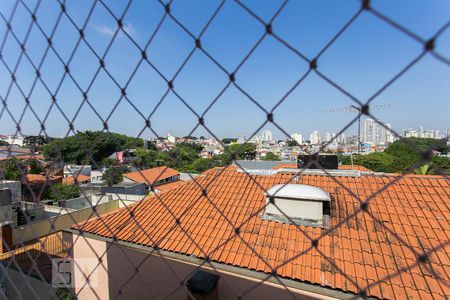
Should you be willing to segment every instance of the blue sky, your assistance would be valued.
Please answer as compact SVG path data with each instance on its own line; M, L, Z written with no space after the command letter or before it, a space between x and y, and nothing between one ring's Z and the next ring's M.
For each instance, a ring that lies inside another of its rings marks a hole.
M318 70L357 98L366 101L422 51L422 45L367 12L363 12L338 40L329 47L318 60ZM443 130L450 127L450 67L428 54L401 78L373 100L373 104L392 104L389 108L373 112L378 119L392 124L395 130L422 125L426 128ZM312 60L318 53L360 8L360 1L290 1L272 24L274 33ZM356 116L351 113L327 113L322 111L354 104L352 100L312 72L285 100L274 112L276 123L289 133L298 132L308 136L311 131L338 132ZM308 64L271 36L263 40L250 57L236 72L236 83L268 112L308 69ZM264 26L233 1L227 1L201 39L202 47L230 73L235 69L264 32ZM174 81L174 90L200 115L228 83L228 76L200 51L196 50ZM206 125L217 137L250 135L265 121L266 114L232 85L221 96L205 116ZM428 39L450 19L450 1L389 1L371 1L374 8L424 39ZM166 18L147 51L148 58L165 78L171 79L194 47L194 41L171 18ZM167 83L148 64L143 63L127 87L127 97L145 117L149 115L167 90ZM166 135L169 130L180 136L190 133L197 123L197 117L171 91L149 119L157 135ZM165 12L159 2L138 0L132 2L123 20L124 28L140 47L144 47ZM76 113L83 100L82 94L70 78L66 78L57 93L57 104L70 120L76 115L74 127L79 130L101 130L104 126L94 111L86 104ZM105 58L106 69L122 87L127 82L142 54L124 33L119 33ZM40 120L45 120L46 133L53 136L67 135L69 124L55 105L45 118L52 102L51 97L42 83L38 80L30 96L30 103ZM220 1L190 1L174 0L171 9L173 16L195 35L199 34ZM97 4L86 27L85 37L91 48L102 56L117 27L115 20L101 4ZM120 90L102 69L88 91L89 101L102 118L106 120L120 97ZM141 133L146 122L127 101L122 100L108 120L109 130L134 136L155 137L148 129ZM72 75L83 91L87 90L100 63L86 44L81 42L69 66ZM53 45L60 58L67 62L78 40L79 33L64 15L54 34ZM7 98L7 106L16 120L20 119L25 106L24 98L14 84L10 90L11 79L4 64L0 62L0 95ZM55 92L65 70L54 51L50 49L41 69L42 79L51 91ZM51 33L60 11L57 1L49 0L41 3L36 14L38 22L47 35ZM38 66L48 44L42 33L34 26L25 45L27 55ZM27 96L35 79L35 71L24 56L16 71L17 82ZM272 18L283 1L242 1L266 22ZM31 21L30 15L20 3L11 24L19 40L23 40ZM68 13L81 28L89 12L91 1L71 1L66 4ZM17 42L9 35L2 50L5 63L13 70L21 51ZM20 121L23 134L39 134L40 122L28 108ZM436 41L436 52L450 59L450 27ZM5 110L0 118L0 133L15 133L15 123ZM123 13L128 1L105 1L116 17ZM9 19L15 1L0 0L0 12ZM4 39L7 24L0 19L0 39ZM266 125L279 138L286 137L272 125ZM209 136L205 129L198 129L192 134ZM35 1L25 1L31 10L36 6ZM347 134L356 133L356 127L352 125Z

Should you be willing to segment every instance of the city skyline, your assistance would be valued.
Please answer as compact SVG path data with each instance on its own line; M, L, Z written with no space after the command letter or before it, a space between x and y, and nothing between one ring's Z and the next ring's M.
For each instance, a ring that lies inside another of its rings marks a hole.
M33 124L44 120L48 136L65 136L69 131L71 121L75 130L102 130L106 120L110 131L146 138L155 137L149 129L145 129L145 119L157 107L150 120L153 129L159 137L171 130L175 136L188 136L198 123L198 118L178 97L182 98L197 114L201 115L227 84L229 77L203 53L197 49L173 82L174 90L157 106L167 88L167 84L156 71L143 63L126 89L127 101L118 102L122 92L105 72L101 71L86 94L91 106L84 104L78 112L84 97L72 79L65 78L55 98L61 110L52 105L52 97L38 80L28 100L34 111L26 107L26 101L12 81L5 65L0 64L0 94L7 104L8 112L1 104L0 128L6 133L16 133L16 121L20 120L21 129L24 134L38 134L41 129ZM251 136L267 119L266 113L254 103L251 98L269 112L308 69L308 64L280 45L274 38L268 37L255 50L234 76L239 88L233 85L224 92L204 116L205 126L216 136ZM409 61L423 50L421 45L364 13L317 62L320 71L363 103L394 77ZM373 112L374 117L384 122L389 122L400 132L420 119L424 127L446 130L447 113L450 109L446 88L450 78L446 68L427 53L420 62L405 73L401 79L373 99L373 104L393 103L389 109ZM341 114L323 113L327 109L355 104L353 100L312 72L273 112L275 122L289 134L301 130L305 133L314 131L331 132L344 127L356 117L353 113ZM360 7L359 1L329 4L292 2L273 24L273 30L308 57L313 58ZM220 14L201 39L201 46L230 73L235 69L264 32L264 28L241 9L236 3L226 2ZM102 55L116 28L116 23L107 12L96 10L84 33L87 44L82 42L69 66L71 75L82 90L87 89L100 63L89 47ZM448 18L449 2L424 3L400 1L389 5L383 2L373 3L374 7L394 17L403 25L418 33L426 39L433 35ZM166 78L172 78L196 44L169 19L161 29L147 51L148 58ZM106 69L120 85L125 85L142 55L125 34L119 33L104 60ZM124 20L124 30L142 47L148 40L147 33L156 27L161 4L142 2L134 2ZM210 1L202 4L186 4L179 0L170 7L173 13L196 17L183 20L191 31L198 34L219 2ZM77 41L79 34L68 21L63 21L54 35L55 51L66 61L76 44L61 42L65 40ZM53 93L56 89L65 70L54 52L50 51L42 66L41 76ZM48 43L41 33L33 29L25 46L28 56L38 63ZM35 78L35 73L28 60L23 58L16 71L17 83L27 95ZM36 16L46 34L50 32L58 11L45 1ZM277 1L260 3L248 1L248 5L268 20L279 9ZM20 46L11 39L2 53L5 62L12 70L20 53ZM23 39L30 19L26 13L16 13L12 25L19 39ZM68 3L67 10L74 19L85 19L85 11L80 7ZM300 20L290 13L295 11L320 12L317 19L313 12ZM440 53L449 53L450 45L443 40L434 49ZM110 3L114 13L121 14L125 4L119 1ZM288 137L270 124L264 128L272 131L276 138ZM7 16L12 8L11 3L1 1L2 10ZM207 136L209 132L200 126L191 134ZM358 131L354 123L346 134ZM1 25L0 33L4 34L7 26ZM368 81L366 74L368 69L372 70ZM116 104L116 110L110 115Z

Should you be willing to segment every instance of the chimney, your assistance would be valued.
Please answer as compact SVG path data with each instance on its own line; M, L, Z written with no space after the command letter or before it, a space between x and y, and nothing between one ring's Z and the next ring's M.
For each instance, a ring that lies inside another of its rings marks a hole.
M201 270L197 270L189 279L186 284L187 289L189 290L192 295L188 294L188 300L218 300L218 282L221 276L214 274Z

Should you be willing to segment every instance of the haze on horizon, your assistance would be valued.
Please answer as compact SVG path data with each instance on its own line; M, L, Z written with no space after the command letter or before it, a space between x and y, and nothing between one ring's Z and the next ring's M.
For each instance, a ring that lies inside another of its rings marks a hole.
M172 92L158 105L167 88L167 83L144 62L126 88L126 95L135 107L126 101L118 102L122 92L102 69L87 93L92 108L85 103L78 112L84 97L71 79L67 78L57 89L65 70L53 51L49 51L41 69L41 77L51 91L58 91L56 98L61 111L53 105L51 97L39 80L29 98L34 113L28 108L17 86L12 83L7 67L13 70L20 55L20 47L9 34L2 51L3 61L0 65L0 96L7 101L8 112L0 105L0 134L12 134L16 132L15 120L19 120L23 134L40 134L40 120L45 120L46 133L50 136L64 136L70 132L68 123L62 113L71 121L75 115L74 130L103 130L103 123L97 115L107 120L109 131L147 138L166 135L170 131L177 136L211 136L205 129L197 128L198 118L189 109L201 115L229 82L228 76L197 48L173 82L175 92L186 101L190 109ZM421 44L369 14L363 13L318 59L318 69L357 98L366 101L424 50ZM391 124L398 133L408 127L445 130L449 127L450 95L448 87L450 80L450 67L428 53L392 85L375 98L372 104L392 104L389 108L372 112L380 121ZM315 130L322 132L338 132L355 117L355 113L332 113L323 111L356 103L312 72L274 111L275 122L289 134L300 131L305 137ZM291 1L272 24L274 32L312 60L360 8L360 1L333 2L323 1ZM274 38L270 36L265 38L236 73L236 83L268 112L309 68L308 64L290 51ZM201 46L229 72L233 71L264 33L265 28L234 2L228 0L201 39ZM206 126L217 137L251 136L266 121L266 114L232 84L204 116ZM387 5L389 1L372 1L372 6L426 40L435 34L450 18L450 1L400 1ZM194 40L168 17L147 50L148 58L165 78L172 78L195 46ZM164 7L158 3L134 1L123 19L124 29L140 47L144 47L164 13ZM125 85L141 57L141 53L125 34L119 32L104 60L106 68L119 85ZM198 36L220 1L174 1L170 10L188 30ZM94 50L102 56L117 27L115 21L100 4L95 8L85 31L85 39ZM71 74L81 89L88 89L99 64L98 60L85 43L81 42L69 66ZM63 17L54 34L53 45L62 59L67 61L79 38L79 34L67 18ZM38 66L48 42L34 25L25 46L27 54ZM37 20L48 35L57 21L58 7L45 0L37 10ZM23 56L16 72L17 83L27 95L35 78L35 70ZM245 1L246 5L267 22L281 5L283 1ZM23 40L31 21L29 14L20 4L11 24L19 39ZM87 15L90 4L79 5L75 2L67 1L67 10L80 27ZM442 55L450 53L450 27L437 40L435 50ZM121 15L127 1L107 1L115 14ZM0 12L8 19L13 6L8 1L0 1ZM260 129L270 129L277 140L287 136L271 124ZM143 116L148 117L157 106L150 120L154 132L143 130L145 123ZM7 30L5 22L0 20L0 35ZM350 135L357 131L354 123L345 134ZM26 1L33 8L35 1Z

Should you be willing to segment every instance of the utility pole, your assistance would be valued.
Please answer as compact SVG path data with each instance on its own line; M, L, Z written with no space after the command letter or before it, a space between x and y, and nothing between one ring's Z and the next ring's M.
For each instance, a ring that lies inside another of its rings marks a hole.
M321 111L324 112L335 112L340 113L357 112L358 114L358 153L362 153L362 149L361 130L361 123L362 107L359 107L355 105L350 105L350 106L335 108ZM376 110L380 110L392 107L392 105L390 104L380 104L376 105L371 105L369 111Z

